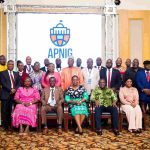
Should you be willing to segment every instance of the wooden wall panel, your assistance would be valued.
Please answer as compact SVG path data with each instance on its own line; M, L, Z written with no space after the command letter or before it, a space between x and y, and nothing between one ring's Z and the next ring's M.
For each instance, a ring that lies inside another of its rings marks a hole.
M7 23L6 14L5 16L3 10L0 10L0 52L1 56L2 54L6 56L7 52Z
M122 56L124 62L126 58L131 58L130 49L131 45L130 47L130 20L142 20L143 24L143 33L142 37L143 41L142 52L142 60L140 61L143 61L147 59L150 59L150 11L138 10L120 10L118 11L119 17L119 53L121 58Z

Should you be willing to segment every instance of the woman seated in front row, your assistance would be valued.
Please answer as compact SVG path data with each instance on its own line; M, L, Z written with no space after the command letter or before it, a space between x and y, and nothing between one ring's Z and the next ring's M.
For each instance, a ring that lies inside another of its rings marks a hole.
M86 116L87 118L88 114L88 109L86 103L86 102L88 99L88 94L85 89L82 85L79 85L79 80L78 76L74 75L72 78L72 86L71 86L68 88L66 93L65 94L65 100L68 104L69 103L71 110L71 114L75 119L77 126L75 133L79 133L81 135L83 134L82 125L83 122Z
M19 87L17 91L14 98L17 104L12 115L12 122L13 126L17 128L20 127L20 135L27 135L29 132L29 126L34 127L38 126L37 125L37 108L36 104L40 99L40 95L37 89L33 88L32 89L32 85L31 78L27 77L24 81L24 87ZM25 125L25 130L24 128Z
M127 78L123 81L125 81L125 85L122 89L121 87L120 90L119 94L120 100L122 104L121 106L123 111L126 113L127 119L129 124L128 129L130 132L137 133L141 133L142 125L142 113L141 109L139 105L139 97L138 92L136 88L132 87L132 80L129 78Z

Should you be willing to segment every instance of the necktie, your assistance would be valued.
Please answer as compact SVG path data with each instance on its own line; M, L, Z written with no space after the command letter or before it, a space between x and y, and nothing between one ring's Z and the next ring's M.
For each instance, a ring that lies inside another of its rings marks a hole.
M150 75L148 71L146 73L146 77L148 83L150 80Z
M31 72L31 66L29 64L29 70L27 71Z
M14 89L15 87L15 83L12 73L12 71L10 71L10 76L12 84L12 88Z
M108 69L108 86L110 89L110 79L111 81L110 76L110 69Z
M54 89L52 87L51 92L51 99L54 100Z

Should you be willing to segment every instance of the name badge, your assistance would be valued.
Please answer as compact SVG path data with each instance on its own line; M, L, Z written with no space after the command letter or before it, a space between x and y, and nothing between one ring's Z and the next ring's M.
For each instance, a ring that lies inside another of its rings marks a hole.
M91 84L92 80L90 77L87 82L87 84Z

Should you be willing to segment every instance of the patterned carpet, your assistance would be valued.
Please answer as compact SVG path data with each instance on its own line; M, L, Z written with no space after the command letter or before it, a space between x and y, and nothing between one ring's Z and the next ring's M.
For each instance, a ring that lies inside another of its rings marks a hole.
M103 135L101 136L97 136L97 134L89 129L84 129L84 133L83 135L73 134L75 133L71 130L67 133L63 132L63 134L62 135L58 135L55 130L54 128L50 128L49 131L48 135L44 135L41 133L37 133L36 131L32 131L30 135L31 136L19 136L17 131L9 132L2 131L2 128L0 128L0 150L127 150L125 149L132 150L150 150L150 122L148 126L147 125L147 130L142 132L141 134L136 134L130 133L125 129L122 131L118 137L114 136L114 134L110 131L106 129L103 129Z

